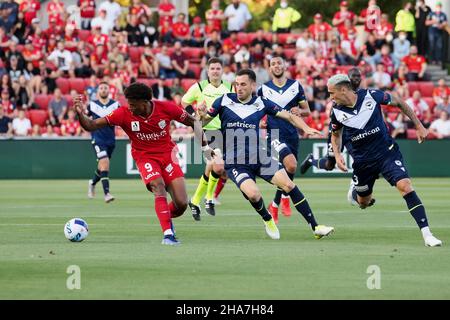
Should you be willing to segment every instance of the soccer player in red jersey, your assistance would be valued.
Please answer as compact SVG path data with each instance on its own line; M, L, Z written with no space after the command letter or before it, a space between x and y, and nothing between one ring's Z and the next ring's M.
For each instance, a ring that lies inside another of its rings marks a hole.
M127 134L131 141L132 155L140 172L142 179L148 190L154 193L155 199L155 210L161 225L164 236L162 244L169 245L176 245L180 243L174 233L172 219L182 215L187 207L187 195L184 176L176 157L177 150L176 145L171 139L169 132L171 120L175 120L193 128L197 138L202 141L202 148L206 157L210 157L214 154L206 141L200 123L194 124L197 120L172 102L153 101L153 94L151 88L141 83L134 83L125 89L124 93L129 105L128 107L122 106L107 116L92 120L85 115L81 98L77 99L74 104L80 120L81 126L88 131L92 131L108 126L120 126ZM168 204L167 199L166 187L173 201Z

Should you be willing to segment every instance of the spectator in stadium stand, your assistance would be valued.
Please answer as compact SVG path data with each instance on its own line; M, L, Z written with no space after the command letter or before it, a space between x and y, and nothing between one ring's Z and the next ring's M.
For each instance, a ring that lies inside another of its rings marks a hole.
M230 36L223 41L222 49L224 50L228 49L229 52L233 55L239 50L242 44L242 43L238 37L237 31L231 31L230 34Z
M166 20L169 24L171 26L173 22L173 18L175 14L175 6L169 1L171 0L161 0L159 6L158 5L159 21L159 26L163 25Z
M89 78L89 83L86 87L85 90L85 94L87 102L89 102L93 100L96 100L97 98L98 83L96 75L91 75Z
M16 136L28 136L32 128L30 119L26 118L26 115L24 110L19 110L18 115L18 117L13 119L12 124L13 134Z
M257 77L256 76L256 80L257 88L258 88L263 84L271 80L271 78L268 71L267 70L263 65L263 61L259 60L256 61L250 63L251 67L251 68L255 73Z
M209 34L207 34L204 45L205 51L209 52L208 51L207 48L208 48L212 45L216 48L216 52L219 53L221 51L222 47L222 42L220 39L220 34L219 32L214 30L214 31Z
M425 0L419 0L416 2L415 11L416 33L416 44L418 47L418 51L420 55L424 55L427 53L428 43L428 26L426 25L426 21L429 15L432 11L430 7L426 5Z
M17 116L17 110L16 105L12 100L11 102L9 90L3 89L1 93L0 100L0 105L2 105L4 111L6 116L13 118Z
M90 59L91 63L90 65L92 69L99 76L101 76L106 67L108 62L107 55L105 48L103 45L99 44L96 48L94 53L91 55Z
M11 34L14 39L20 43L23 44L23 40L27 37L30 30L29 24L27 25L24 20L24 14L23 12L19 12L16 22L11 31Z
M95 50L95 49L98 45L102 45L109 49L108 44L109 46L109 39L108 35L102 34L101 31L101 26L95 26L97 27L93 27L91 31L91 35L88 37L87 42L88 46L91 51Z
M132 5L129 10L130 14L133 14L137 15L139 23L141 24L144 20L149 18L152 16L152 12L150 8L146 5L141 2L141 0L132 0Z
M19 6L19 12L22 12L24 17L24 21L26 25L31 25L33 19L37 18L37 14L38 14L41 7L41 5L39 1L35 0L24 0Z
M190 29L189 24L185 22L186 15L183 13L179 13L177 16L176 22L172 24L171 31L171 38L172 38L170 42L179 41L183 44L183 45L188 46L190 41Z
M235 79L236 75L235 74L231 69L230 65L226 64L224 64L223 71L222 80L225 81L230 82L228 83L233 83Z
M76 51L79 41L78 36L77 38L75 28L76 28L74 24L70 23L66 25L65 30L64 38L63 38L65 42L65 48L72 53Z
M0 88L0 92L2 92L4 90L8 91L10 96L14 94L12 87L12 82L11 82L9 74L5 73L1 75ZM0 100L1 102L1 98Z
M410 96L409 92L409 88L407 80L407 72L408 72L407 68L405 64L400 64L399 68L398 68L394 74L393 79L393 90L404 100L408 99Z
M83 30L90 30L91 28L91 22L92 20L95 16L96 4L95 0L78 0L77 5L78 5L80 9L81 27Z
M44 32L46 37L49 38L53 36L53 37L57 38L57 39L62 37L64 33L65 27L65 25L64 21L60 19L56 16L53 16L49 18L49 24L48 28Z
M105 35L109 35L114 27L114 24L110 22L110 20L106 18L107 11L104 9L99 10L99 15L92 19L91 24L92 28L99 26L101 27L101 33Z
M171 86L170 87L170 94L173 100L174 96L180 96L180 99L185 93L185 91L181 85L181 80L178 78L174 78ZM181 100L180 103L181 105Z
M225 18L223 11L223 10L220 9L220 5L219 0L213 0L211 3L211 8L209 9L205 12L205 16L207 23L211 26L211 30L208 31L216 30L220 34L222 30L222 22Z
M447 99L447 98L450 94L450 87L446 85L445 79L440 79L438 82L438 86L433 89L433 91L432 95L435 103L438 104L443 104Z
M404 114L400 112L399 112L395 120L389 123L392 125L391 136L392 138L401 139L405 139L407 136L407 127L406 123L404 119ZM389 121L389 117L385 117L387 118L385 119Z
M436 105L434 109L434 113L435 117L439 116L441 110L442 111L446 111L449 115L450 113L450 94L443 102Z
M402 59L402 62L406 65L408 69L408 73L407 75L408 81L426 81L426 73L427 65L425 57L418 55L418 51L417 46L413 45L410 49L410 54Z
M394 62L397 69L400 64L400 62L405 56L409 55L410 51L410 45L411 45L408 39L407 40L407 36L406 32L403 31L399 33L398 37L394 39L393 44L393 52Z
M332 29L332 28L328 23L323 21L323 17L320 13L316 13L314 16L314 23L308 26L308 32L310 33L311 37L316 42L319 38L319 34L323 33L327 36L325 37L328 38L328 34Z
M57 43L57 48L53 51L52 51L48 57L48 60L52 62L57 68L58 76L66 76L75 77L74 71L73 60L72 54L65 48L65 44L63 40L62 40Z
M34 95L31 89L28 85L27 79L23 75L19 77L18 81L17 81L13 83L14 95L14 100L18 109L23 109L27 110L33 108L37 108L37 105L34 104Z
M34 47L44 52L47 46L48 40L45 32L42 31L42 29L39 25L41 21L38 17L32 20L31 28L30 26L29 30L28 30L26 39L31 39L32 42ZM21 43L24 44L25 39L23 39ZM47 52L52 52L48 50L48 48L47 47ZM53 39L56 35L52 35Z
M48 106L49 118L50 123L55 126L55 125L59 126L64 118L66 114L68 106L68 103L66 99L62 94L60 89L56 88L54 91L54 94L50 101Z
M80 136L81 134L81 127L79 122L76 118L76 114L74 110L73 109L69 109L67 113L67 119L62 121L61 126L61 135L64 136Z
M142 46L144 43L141 31L138 24L138 18L136 15L132 15L129 17L129 21L125 29L127 33L128 39L128 43L132 46Z
M57 0L50 0L47 6L47 11L49 22L50 23L52 19L52 18L56 18L58 21L62 21L65 16L65 10L63 1Z
M256 37L250 42L251 47L255 47L258 43L259 44L262 46L263 50L272 46L271 42L268 41L264 35L264 30L262 29L258 29L256 33Z
M228 32L234 31L241 32L245 31L249 23L252 18L252 16L246 4L241 2L240 0L232 0L232 3L227 6L225 10L224 14L227 20L227 28Z
M438 2L436 5L435 10L429 14L425 25L429 26L428 33L429 43L428 54L432 64L442 65L443 54L442 56L443 49L443 45L444 35L447 36L445 29L447 22L447 18L446 14L442 10L442 3Z
M362 10L361 10L360 14L358 18L358 21L364 23L364 30L368 33L374 32L377 26L379 25L382 13L380 8L377 4L377 0L369 0L368 2L368 6Z
M351 24L355 25L357 21L357 17L354 12L350 11L348 8L348 2L346 1L341 1L340 6L340 10L336 13L335 14L332 21L332 25L339 28L343 26L346 20L350 20Z
M412 97L408 99L405 101L408 105L415 113L418 118L423 124L427 129L430 125L432 117L430 108L426 101L422 99L422 96L419 90L415 90L417 91L414 91ZM407 121L409 128L410 128L414 127L413 123L409 120Z
M302 16L298 11L289 5L288 0L280 0L280 7L276 9L273 19L272 28L272 32L281 33L290 33L293 24L300 20Z
M439 118L433 121L430 126L430 133L434 134L437 138L438 139L449 139L450 137L450 122L449 115L445 110L441 111L440 112Z
M329 95L326 83L324 79L319 76L314 79L313 93L314 99L314 103L312 107L312 110L316 110L319 112L323 112L325 109Z
M388 16L386 13L382 13L381 16L379 24L376 27L374 33L376 37L377 41L377 47L381 47L384 43L385 45L388 34L392 34L394 29L393 25L389 22Z
M122 9L121 7L116 1L112 0L106 0L108 1L103 1L99 6L99 10L105 10L106 12L106 18L110 23L111 25L115 25L116 20L119 19L119 18L122 13ZM129 10L132 11L132 8Z
M385 66L385 71L392 76L394 73L396 68L395 67L395 63L394 58L390 51L390 46L386 44L384 45L383 45L379 53L375 54L372 60L372 67L374 67L375 68L377 64L381 63Z
M170 89L164 82L165 78L163 77L159 77L156 83L151 86L154 95L154 99L161 100L172 100Z
M44 131L41 136L42 137L47 138L51 138L58 137L58 135L55 131L52 125L50 124L49 123L46 127L45 133Z
M4 111L2 105L0 105L0 137L9 137L11 136L13 132L12 125L12 119L6 116Z
M8 10L7 9L3 3L0 3L0 27L4 29L5 33L9 33L13 26L15 21L12 21L9 16L8 14ZM1 41L1 37L0 39Z
M9 60L12 56L15 56L16 57L18 61L17 66L18 64L18 68L23 69L25 66L25 60L23 54L17 48L17 43L14 41L10 41L10 43L9 50L5 51L5 60Z
M38 74L34 76L34 77L39 86L39 92L43 94L46 94L53 93L56 87L56 79L58 76L57 72L47 67L45 61L41 60L40 62L39 60L39 67Z
M191 39L190 42L190 46L197 47L203 47L205 39L205 29L201 19L199 16L195 16L193 20L193 24L190 28L190 35Z
M404 5L403 9L399 10L396 15L396 19L395 32L405 31L406 32L408 36L408 40L412 43L414 43L415 21L415 17L412 12L412 5L409 1Z
M172 65L176 73L176 76L180 78L195 78L195 74L190 70L189 69L189 64L190 64L189 60L186 55L182 50L182 45L180 41L176 41L174 45L174 50L170 57Z
M381 90L385 91L391 88L392 82L392 81L391 77L389 73L385 72L385 69L384 64L380 63L376 65L376 71L374 72L372 76L375 87Z
M171 58L168 54L168 49L166 45L162 45L161 52L156 53L156 59L158 60L159 70L159 77L163 77L167 79L175 78L177 76L173 66Z
M250 51L248 50L248 46L245 44L244 43L236 53L235 52L234 59L235 64L236 62L237 68L239 71L241 68L241 64L245 61L249 62L250 58Z
M12 82L16 81L21 75L25 75L27 79L31 78L27 71L23 68L19 68L18 64L18 60L16 56L11 56L9 60L9 63L6 69L6 70L10 77Z
M4 0L3 3L3 4L6 9L11 20L11 21L15 22L17 18L19 10L19 4L14 0Z
M351 64L356 64L362 48L362 44L361 43L357 37L356 30L352 29L350 29L346 38L342 40L341 45L342 48L345 54L351 58L350 63Z
M144 50L143 54L141 56L141 61L139 67L139 72L144 75L148 78L155 78L158 76L159 72L159 68L157 60L150 47L148 45Z

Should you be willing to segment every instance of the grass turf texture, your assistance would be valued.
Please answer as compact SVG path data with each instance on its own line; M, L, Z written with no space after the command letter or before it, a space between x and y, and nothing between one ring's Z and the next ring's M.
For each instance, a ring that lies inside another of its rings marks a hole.
M281 240L271 240L265 235L263 222L231 182L226 185L214 218L202 211L202 221L194 222L189 211L175 221L177 234L183 244L178 248L160 245L162 236L153 207L153 198L144 188L139 180L111 180L111 191L118 199L109 205L104 203L100 183L97 187L97 198L91 201L86 198L87 180L35 181L0 181L0 299L395 299L450 299L450 228L449 201L450 179L414 179L414 186L426 207L432 230L445 244L440 248L428 248L424 246L420 232L397 191L380 179L375 186L376 205L364 211L348 205L346 198L349 179L296 179L309 201L319 223L331 225L337 229L331 237L316 241L303 219L294 211L290 219L280 215ZM89 223L90 235L83 243L72 243L65 239L63 229L65 222L74 217L81 217ZM67 269L71 265L78 265L81 270L81 290L66 289ZM381 271L381 290L369 290L366 285L369 275L366 271L370 265L378 265ZM273 195L274 187L259 181L267 207ZM193 193L197 180L188 180L188 194Z

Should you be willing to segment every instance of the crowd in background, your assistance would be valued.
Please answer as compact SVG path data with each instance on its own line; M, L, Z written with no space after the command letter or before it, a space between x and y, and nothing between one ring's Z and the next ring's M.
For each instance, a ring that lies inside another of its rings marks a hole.
M384 13L375 0L368 1L367 9L355 13L346 1L342 1L332 20L327 22L319 12L314 17L314 22L303 30L292 30L292 24L302 18L301 8L293 8L287 0L278 1L270 32L261 29L251 33L247 28L253 16L246 4L238 0L234 0L222 10L219 0L211 0L211 7L204 16L188 17L183 13L176 14L177 10L170 0L161 0L158 8L150 8L139 0L104 1L97 7L94 0L79 0L77 4L67 7L62 0L52 0L46 3L46 29L42 28L44 18L39 14L41 3L36 0L22 0L19 4L12 0L7 0L0 3L0 136L82 136L87 135L81 128L71 107L73 99L77 94L84 94L87 102L96 98L97 85L102 79L110 84L110 97L124 103L123 89L133 81L143 81L152 86L156 99L172 100L180 104L182 95L195 81L206 78L205 64L210 57L220 57L224 63L224 80L233 82L236 71L242 68L251 68L256 72L259 85L269 80L268 62L273 55L283 56L287 62L289 76L298 80L303 86L312 114L307 120L310 126L327 133L331 105L326 85L328 77L336 73L346 73L351 66L358 66L363 74L362 86L394 91L406 100L435 138L450 138L450 89L443 78L435 87L427 70L428 65L442 65L443 40L449 23L440 3L431 9L421 0L415 6L408 2L393 16ZM406 138L411 125L397 110L387 107L383 109L392 135L398 138ZM173 125L174 135L185 133L183 126Z

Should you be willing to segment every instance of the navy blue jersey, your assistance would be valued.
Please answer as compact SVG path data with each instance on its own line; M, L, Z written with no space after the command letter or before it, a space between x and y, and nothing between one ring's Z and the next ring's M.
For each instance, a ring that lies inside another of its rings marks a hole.
M208 111L208 116L213 117L219 115L221 122L221 129L224 141L223 147L224 153L225 165L240 164L255 164L260 163L267 154L267 151L259 147L263 145L259 140L259 121L266 115L274 116L279 112L283 110L274 103L262 97L253 96L250 101L244 104L239 101L236 93L229 93L217 98Z
M94 120L99 118L104 117L111 113L119 107L119 103L116 101L110 99L106 104L103 104L98 100L91 101L88 106L88 115L91 116ZM104 146L115 145L115 137L114 126L108 126L91 132L92 138L95 144Z
M266 98L273 102L284 110L289 111L293 108L299 106L299 102L306 101L304 90L299 81L288 79L283 87L276 86L272 80L262 85L258 91L258 95ZM298 137L297 128L283 120L273 116L269 115L267 119L267 129L270 136L270 130L279 129L279 133L280 141L283 141L283 138L289 138Z
M344 127L342 140L351 156L352 156L355 162L371 162L386 157L395 145L395 141L390 136L382 114L381 105L386 105L391 103L391 97L389 94L379 90L365 89L357 90L357 101L354 107L349 107L338 105L334 105L331 117L331 125L333 131L337 131Z

